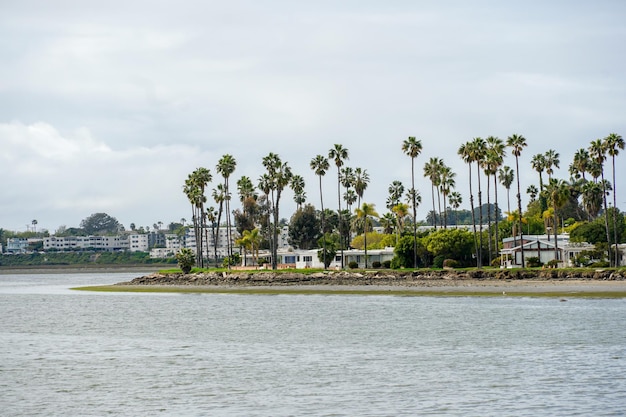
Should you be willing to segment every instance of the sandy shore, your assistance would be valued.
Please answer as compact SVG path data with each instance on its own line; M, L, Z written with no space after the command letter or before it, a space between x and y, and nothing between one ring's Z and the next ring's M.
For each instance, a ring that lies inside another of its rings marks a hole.
M122 283L111 286L82 288L86 290L105 291L138 292L210 293L277 294L344 294L430 296L522 296L577 297L626 298L626 281L622 280L558 279L535 279L513 280L481 279L417 279L398 282L377 282L358 283L354 282L338 283L327 282L321 283L278 282L272 283L223 283L207 285L202 283L185 283L177 282L165 283L139 284L131 282Z

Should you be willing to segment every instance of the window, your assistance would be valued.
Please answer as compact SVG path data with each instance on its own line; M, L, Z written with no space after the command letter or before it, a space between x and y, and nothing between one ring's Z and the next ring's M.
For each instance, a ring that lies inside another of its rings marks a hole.
M312 256L303 256L304 262L312 262Z

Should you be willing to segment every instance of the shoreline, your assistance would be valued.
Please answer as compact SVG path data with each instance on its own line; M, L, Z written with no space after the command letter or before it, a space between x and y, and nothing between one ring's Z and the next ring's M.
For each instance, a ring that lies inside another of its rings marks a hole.
M79 290L117 292L217 293L256 294L341 294L431 296L526 296L571 297L626 298L626 280L620 275L601 278L576 277L562 278L533 277L523 278L474 278L465 273L440 271L424 273L410 272L382 272L360 273L341 271L333 272L305 274L290 272L276 273L266 272L249 274L230 272L232 273L166 274L157 273L137 278L131 281L105 286L74 288Z

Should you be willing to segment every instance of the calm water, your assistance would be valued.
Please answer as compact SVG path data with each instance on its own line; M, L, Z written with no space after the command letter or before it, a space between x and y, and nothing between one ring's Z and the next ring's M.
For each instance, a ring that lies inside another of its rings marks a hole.
M624 415L626 408L626 300L554 299L510 298L460 298L359 296L132 294L74 292L67 288L77 285L106 284L131 279L136 274L0 275L0 414L4 416L101 416L105 415L224 416L402 416L425 415L472 416L529 416L550 415L611 416Z

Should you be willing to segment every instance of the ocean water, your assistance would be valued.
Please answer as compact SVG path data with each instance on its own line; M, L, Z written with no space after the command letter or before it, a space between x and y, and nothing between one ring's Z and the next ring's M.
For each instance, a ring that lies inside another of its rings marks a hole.
M137 274L0 275L0 416L371 416L617 416L626 413L626 300L620 299L493 298L324 295L264 295L93 293L69 290L72 286L106 284L129 280Z

